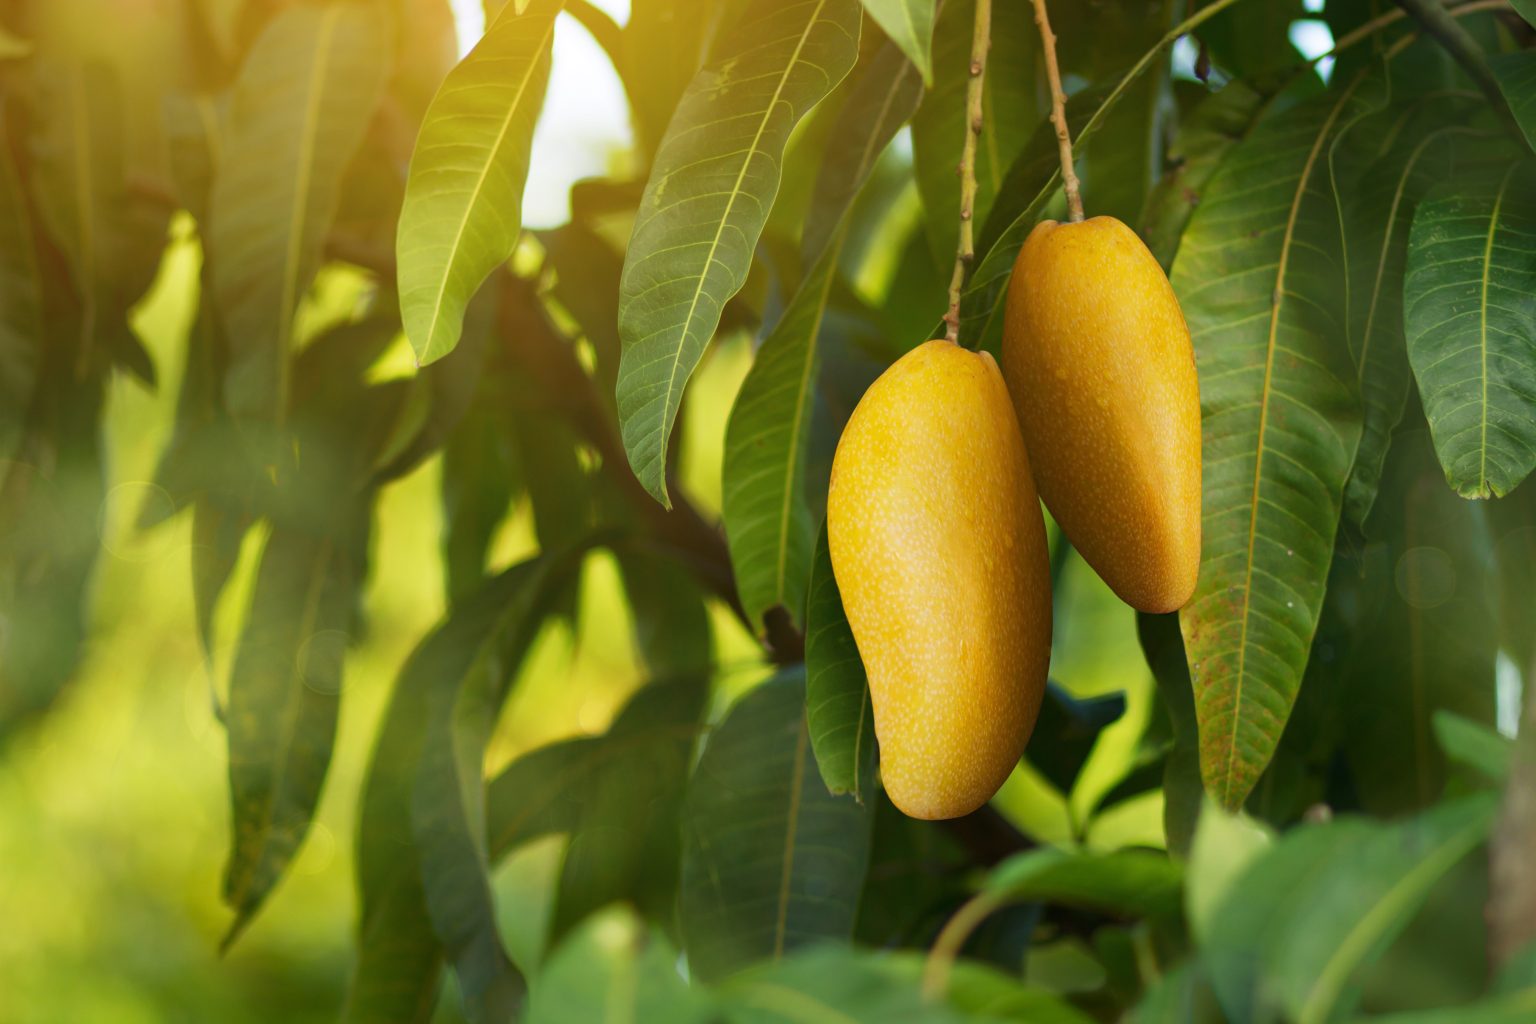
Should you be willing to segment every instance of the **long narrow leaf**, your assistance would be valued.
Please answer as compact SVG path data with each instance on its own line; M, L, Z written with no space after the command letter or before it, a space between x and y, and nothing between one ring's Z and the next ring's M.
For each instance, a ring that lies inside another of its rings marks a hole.
M784 148L795 125L853 66L858 44L860 11L855 0L756 0L719 52L718 58L699 73L685 95L657 155L628 248L621 288L620 327L624 347L616 391L624 444L636 476L653 496L667 504L666 451L685 385L718 324L725 302L744 285L755 247L779 187Z
M538 0L525 12L503 11L469 55L448 76L429 107L414 151L397 236L399 287L402 315L410 342L422 364L440 358L458 345L467 303L489 274L511 257L521 230L522 195L527 176L533 134L549 73L555 20L562 0Z

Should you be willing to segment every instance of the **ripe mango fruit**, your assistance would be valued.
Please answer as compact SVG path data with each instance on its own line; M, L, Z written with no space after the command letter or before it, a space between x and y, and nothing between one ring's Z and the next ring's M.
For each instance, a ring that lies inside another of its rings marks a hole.
M1201 429L1198 385L1191 337L1177 299L1161 267L1137 235L1118 219L1100 216L1078 223L1040 222L1029 235L1017 259L1007 295L1001 357L1039 492L1047 508L1078 551L1125 603L1145 612L1168 612L1182 607L1193 594L1199 569L1201 526Z
M914 818L939 819L964 815L983 805L1009 776L1036 721L1046 681L1051 641L1051 597L1045 524L1002 372L990 355L973 353L947 341L930 341L904 355L872 384L855 409L834 452L826 522L832 565L849 624L868 675L884 789L898 808Z

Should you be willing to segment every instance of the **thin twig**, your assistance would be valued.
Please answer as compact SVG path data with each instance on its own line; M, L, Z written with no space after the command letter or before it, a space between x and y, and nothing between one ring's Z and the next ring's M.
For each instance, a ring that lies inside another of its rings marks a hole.
M1066 102L1056 55L1056 37L1051 28L1045 0L1034 0L1036 19L1040 34L1052 100L1051 120L1056 129L1063 186L1068 205L1070 221L1075 223L1085 220L1079 181L1075 173L1072 144L1065 111Z
M1436 0L1397 0L1398 5L1429 34L1437 40L1488 98L1492 107L1519 140L1525 142L1525 135L1513 114L1479 44L1455 19L1457 12L1449 11Z
M975 156L978 138L983 128L983 102L986 60L990 45L991 17L991 0L976 0L966 100L966 130L959 169L961 194L957 253L949 290L949 306L944 318L946 325L946 340L958 343L960 298L967 271L974 260L974 211L976 192Z

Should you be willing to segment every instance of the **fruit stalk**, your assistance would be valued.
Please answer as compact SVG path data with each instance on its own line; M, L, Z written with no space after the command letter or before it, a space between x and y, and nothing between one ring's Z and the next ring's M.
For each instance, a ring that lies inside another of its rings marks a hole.
M1056 38L1051 28L1045 0L1034 0L1036 19L1040 34L1052 100L1052 119L1058 142L1063 187L1067 201L1070 221L1076 223L1085 220L1079 181L1075 173L1072 144L1065 111L1065 97L1056 55Z
M966 100L966 130L959 169L961 196L957 253L949 290L949 306L944 318L946 326L946 340L957 344L959 335L959 312L961 293L968 268L974 260L974 237L973 226L976 191L975 156L978 138L983 128L983 96L986 59L990 48L991 0L976 0Z

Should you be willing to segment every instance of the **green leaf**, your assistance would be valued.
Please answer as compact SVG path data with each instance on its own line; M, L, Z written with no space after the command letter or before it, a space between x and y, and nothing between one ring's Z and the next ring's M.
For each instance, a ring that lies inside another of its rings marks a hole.
M1204 99L1183 118L1165 157L1170 169L1150 191L1138 222L1138 234L1165 269L1171 266L1189 218L1202 199L1210 179L1231 148L1246 137L1268 106L1267 95L1248 83L1235 80Z
M1024 983L1014 976L987 964L962 959L955 961L949 973L943 1001L963 1014L967 1021L1016 1021L1022 1024L1089 1024L1093 1019L1048 989ZM909 985L918 983L927 964L925 955L915 952L898 952L876 965Z
M727 980L716 991L727 1024L805 1024L812 1021L842 1024L956 1024L973 1018L949 1006L925 999L910 965L879 953L825 946L806 950L778 962L760 964Z
M1203 799L1203 790L1200 777L1197 722L1187 660L1176 613L1161 615L1137 613L1138 638L1170 721L1172 740L1163 769L1162 782L1164 793L1164 828L1169 850L1181 856L1187 855L1196 829Z
M1375 961L1412 918L1436 884L1487 836L1495 804L1491 793L1440 806L1418 817L1390 825L1351 818L1299 829L1285 835L1269 853L1255 860L1231 886L1215 917L1203 954L1219 997L1231 1020L1289 1019L1302 1024L1323 1024L1348 1012L1356 996L1354 983L1361 969Z
M1025 754L1026 760L1053 786L1063 794L1070 794L1102 731L1123 716L1126 703L1124 694L1114 693L1078 700L1056 682L1050 682Z
M1181 912L1183 868L1162 852L1127 849L1101 854L1044 848L1015 855L991 870L983 891L1001 899L1053 903L1098 909L1129 916L1176 919Z
M488 275L512 256L521 228L521 207L534 129L549 74L555 20L562 0L537 0L525 14L504 9L469 55L447 77L427 111L413 156L397 236L398 286L406 332L419 360L425 364L444 356L458 344L466 305Z
M866 674L844 612L832 568L825 527L819 535L809 586L805 644L806 688L806 716L810 739L823 782L834 796L850 792L857 801L865 802L873 776L877 755L872 708Z
M383 21L365 4L336 2L286 7L267 25L247 56L235 86L225 140L212 189L207 237L215 293L230 348L224 395L231 413L241 421L281 421L288 408L296 313L321 260L324 240L336 207L342 175L361 142L382 91L386 69Z
M1432 727L1436 741L1450 761L1471 768L1487 781L1495 784L1503 782L1507 778L1514 749L1511 741L1486 724L1462 716L1452 711L1442 709L1435 711L1432 717Z
M1487 61L1529 146L1536 147L1536 54L1523 52L1495 55Z
M430 1017L444 954L454 959L467 1005L480 1018L510 1012L522 986L497 937L489 883L479 756L458 757L459 749L474 755L475 729L484 727L485 699L514 673L526 642L546 614L548 593L572 568L569 553L520 562L463 599L411 655L395 688L370 765L363 795L357 850L360 900L358 962L349 990L345 1018L350 1024L423 1021Z
M1379 1014L1355 1019L1355 1024L1449 1024L1527 1024L1536 1012L1536 988L1508 995L1495 995L1470 1005L1388 1014Z
M704 989L690 987L676 969L677 955L659 929L647 926L630 910L616 907L590 919L555 951L539 973L531 980L529 1000L522 1024L569 1024L580 1021L665 1022L669 1024L705 1024L712 1019L711 1001Z
M1536 233L1536 200L1533 196L1532 164L1512 165L1499 178L1460 180L1439 185L1421 202L1414 215L1407 256L1404 317L1410 359L1440 459L1450 485L1464 497L1504 496L1536 466L1536 309L1526 299L1536 288L1536 259L1529 242Z
M945 268L952 266L957 248L960 198L956 172L966 131L966 88L970 78L970 54L974 23L974 0L948 0L942 7L933 35L933 81L912 123L914 169L925 212L924 221L935 266ZM977 189L972 212L975 223L984 224L994 201L1006 195L1005 178L1044 112L1036 102L1035 73L1038 39L1030 16L1019 10L993 17L989 69L983 84L983 131L976 150L975 168Z
M1198 943L1207 942L1216 923L1219 909L1245 867L1267 850L1274 841L1273 831L1241 813L1230 814L1208 801L1201 810L1189 852L1185 906L1192 933Z
M638 139L646 154L653 154L663 137L678 102L710 52L711 46L731 15L741 6L741 0L632 0L630 16L622 31L621 56L618 67L635 117Z
M32 212L24 191L5 127L0 123L0 458L11 459L20 438L25 416L35 388L42 359L44 290Z
M642 660L653 675L659 678L673 677L706 671L714 664L714 641L704 594L687 570L671 560L645 551L621 549L617 555L634 620L636 643Z
M802 674L789 671L744 696L710 738L689 785L686 799L680 914L684 944L693 977L712 982L761 959L775 959L808 942L849 939L868 862L872 805L860 806L852 797L833 797L815 779L816 768L805 723L805 692Z
M683 389L718 324L723 306L745 283L755 247L779 186L783 151L794 126L851 68L857 53L860 12L855 0L757 0L685 94L656 158L627 251L621 290L620 329L624 347L617 387L623 441L636 476L652 495L667 505L666 452Z
M1341 678L1325 681L1348 738L1344 753L1361 807L1374 814L1389 815L1425 807L1442 796L1449 769L1433 736L1432 717L1443 709L1491 726L1495 719L1495 675L1499 641L1497 613L1493 605L1492 547L1482 509L1457 498L1444 486L1425 430L1398 429L1383 480L1382 502L1370 521L1373 538L1355 575L1361 580L1366 611L1355 621Z
M333 536L275 527L265 546L251 606L231 670L227 716L233 837L224 883L224 899L237 914L224 941L226 947L238 937L280 878L307 834L331 757L340 700L343 666L361 568Z
M806 494L807 460L821 353L820 341L848 228L848 208L882 151L916 107L921 85L909 62L889 44L858 79L834 129L826 164L844 184L842 207L830 209L826 194L812 216L833 225L804 280L761 348L741 388L727 425L723 474L723 510L741 602L751 622L760 624L771 609L784 608L795 626L801 625L816 525Z
M1239 808L1272 756L1298 691L1321 609L1345 484L1359 436L1359 410L1344 329L1340 224L1327 169L1328 149L1353 122L1377 106L1376 80L1363 73L1341 89L1268 118L1222 162L1187 229L1170 277L1190 327L1201 383L1204 482L1202 566L1195 594L1180 614L1199 718L1202 776L1208 790L1227 809Z
M1529 24L1536 26L1536 0L1511 0L1511 5L1520 16Z
M1403 284L1410 225L1415 205L1433 183L1449 178L1454 147L1473 132L1451 118L1466 119L1467 102L1441 101L1429 115L1444 118L1446 123L1425 125L1424 112L1402 132L1397 143L1381 153L1342 192L1342 214L1348 238L1349 336L1363 408L1362 436L1345 492L1345 512L1352 523L1363 526L1376 496L1393 428L1400 421L1408 395L1410 377L1403 337Z
M923 82L931 86L933 81L931 50L936 0L862 0L865 10L887 35L901 50L921 74Z

